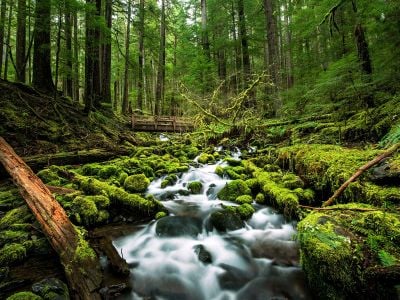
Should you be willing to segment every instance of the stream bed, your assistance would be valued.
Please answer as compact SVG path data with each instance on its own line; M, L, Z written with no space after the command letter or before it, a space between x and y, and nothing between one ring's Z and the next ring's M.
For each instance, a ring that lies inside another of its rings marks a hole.
M118 299L147 299L202 300L217 299L221 300L240 299L311 299L304 274L299 266L298 247L293 238L296 233L295 222L288 222L272 208L252 203L256 211L241 229L225 232L218 232L210 223L210 215L214 212L222 209L222 205L236 205L233 203L219 200L217 194L229 180L218 176L214 171L217 165L225 166L223 161L214 164L204 165L199 164L182 174L175 185L161 189L162 178L153 181L148 189L148 193L160 199L169 212L169 216L143 226L132 234L113 240L114 245L130 265L133 290L130 294L123 295ZM188 195L188 183L199 180L203 186L201 193ZM240 151L235 156L239 159Z

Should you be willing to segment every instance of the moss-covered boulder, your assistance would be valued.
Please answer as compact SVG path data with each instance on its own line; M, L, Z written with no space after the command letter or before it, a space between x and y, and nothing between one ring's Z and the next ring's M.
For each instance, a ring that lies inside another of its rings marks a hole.
M395 286L399 280L398 272L400 265L400 219L399 215L382 211L371 206L359 204L348 204L332 206L330 210L316 211L310 214L298 224L298 234L301 251L301 263L311 286L319 298L324 299L392 299L396 298Z
M193 181L188 184L188 187L189 191L193 194L200 194L202 190L203 186L203 184L199 181Z
M217 166L215 170L215 172L218 176L223 177L224 173L224 168L221 166Z
M210 154L206 153L201 153L199 157L198 158L198 162L202 164L205 164L214 162L215 160L214 156Z
M96 195L94 196L78 196L72 201L71 208L74 217L78 224L82 224L88 226L104 223L108 221L109 215L107 209L110 204L109 198L103 195Z
M7 212L5 216L3 216L0 220L0 230L8 227L15 224L29 223L33 220L33 216L29 211L28 206L24 205L17 208L15 208Z
M239 166L243 163L242 162L241 160L230 157L226 157L228 158L225 158L225 160L228 164L230 166Z
M283 185L286 188L290 189L303 188L304 186L304 182L301 180L302 179L294 174L289 174L291 173L287 174L282 177Z
M6 300L44 300L43 298L38 295L35 294L31 292L19 292L17 293L16 293L7 298Z
M235 200L236 203L243 204L248 203L246 204L251 204L253 201L253 197L249 195L240 195L242 196L238 196Z
M68 289L66 284L60 280L56 278L46 278L39 282L34 283L32 286L32 290L35 294L39 295L45 300L57 299L58 300L68 300L70 299Z
M240 179L238 180L234 180L227 183L218 194L218 198L222 200L225 200L234 202L239 196L244 195L251 195L251 191L249 187L247 186L246 182Z
M166 188L167 186L171 186L175 185L178 180L178 179L177 175L173 174L166 176L162 182L161 183L161 188Z
M163 237L169 237L190 236L195 237L202 232L202 223L201 219L193 217L185 216L166 216L157 221L156 230L156 235Z
M143 174L135 174L137 175L132 175L126 178L124 182L124 189L129 192L132 193L138 193L146 191L147 188L150 184L150 180Z
M210 222L213 227L219 231L223 232L235 230L239 229L244 227L244 223L240 216L235 210L236 209L223 209L225 210L213 212L210 217Z
M0 250L0 265L4 266L8 266L21 261L25 259L27 252L26 248L22 244L18 243L9 243L11 244L7 244L2 248Z

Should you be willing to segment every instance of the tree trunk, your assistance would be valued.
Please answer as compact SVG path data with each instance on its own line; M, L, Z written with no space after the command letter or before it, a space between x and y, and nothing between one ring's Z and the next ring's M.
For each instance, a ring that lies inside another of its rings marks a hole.
M73 66L73 91L74 101L78 102L79 104L80 99L79 95L80 95L79 65L79 51L78 30L78 20L77 11L78 10L74 9L73 14L73 19L74 35L73 40L74 38L74 44L73 55L74 59Z
M2 77L3 65L3 58L4 40L5 36L4 35L5 31L6 19L6 12L7 8L6 4L6 0L2 0L0 10L0 77Z
M237 3L238 12L239 20L239 30L242 49L243 72L244 78L244 82L243 89L246 89L250 85L251 77L251 67L249 51L247 33L244 6L243 0L238 0ZM254 93L250 92L247 100L245 104L246 107L255 107Z
M274 87L269 91L276 94L278 87L279 82L278 77L279 62L278 53L278 46L277 23L276 18L274 15L274 10L275 8L273 0L264 0L264 11L266 23L267 40L268 52L268 64L267 68L269 71ZM275 115L281 107L281 102L279 97L275 94L273 105Z
M26 79L26 75L25 68L26 64L25 60L26 46L26 0L18 0L17 24L16 47L16 81L25 83Z
M18 187L28 206L39 223L43 231L53 248L58 254L65 271L65 274L70 288L71 296L77 299L100 299L100 295L96 291L99 287L102 279L97 256L70 221L62 207L55 199L49 190L43 183L6 142L3 138L0 138L0 160L13 179L14 182Z
M143 105L144 83L144 48L144 33L145 27L144 29L145 7L145 0L140 0L139 9L139 36L138 45L139 47L138 52L139 50L138 61L139 65L138 66L138 81L137 88L138 86L137 104L137 108L142 111L143 109Z
M201 0L201 18L202 38L202 42L203 50L209 62L211 59L210 46L209 41L207 23L207 7L206 0Z
M65 34L66 56L66 60L65 64L66 68L65 89L65 94L73 99L73 75L72 77L73 72L72 47L72 18L71 5L70 0L65 0L65 15L64 13L65 20Z
M103 47L103 54L102 52L103 60L103 65L102 76L103 74L102 83L102 100L103 102L111 104L112 101L111 96L111 50L112 52L111 43L111 39L112 17L112 0L105 0L105 18L107 29L104 34L105 41Z
M7 33L6 50L5 60L4 69L4 80L7 80L8 76L8 66L9 50L11 31L11 25L13 10L13 5L10 5L9 10Z
M35 16L34 45L33 61L35 62L33 65L33 86L37 89L49 93L53 92L55 88L52 77L51 66L51 48L50 35L51 13L51 0L36 0Z
M236 25L236 19L235 15L234 2L232 2L231 5L231 12L232 26L231 30L234 43L235 51L234 58L235 56L235 68L233 80L233 84L235 92L238 93L241 85L241 75L242 61L241 56L240 45L238 42L237 32Z
M155 108L155 116L159 116L161 112L161 104L164 98L165 72L165 58L166 54L165 47L166 42L165 11L165 0L161 0L161 12L160 35L160 42L159 57L157 75L156 91Z
M127 24L126 32L125 45L125 59L124 80L123 98L122 105L122 112L123 114L127 114L129 109L129 67L130 45L130 38L131 16L131 0L128 0Z
M93 57L95 62L93 65L93 89L94 93L93 98L93 105L95 109L101 107L102 83L103 75L101 71L101 65L102 61L100 48L101 49L100 42L101 44L101 34L100 27L99 23L101 22L100 18L101 12L101 4L102 0L95 0L96 5L95 18L94 34Z

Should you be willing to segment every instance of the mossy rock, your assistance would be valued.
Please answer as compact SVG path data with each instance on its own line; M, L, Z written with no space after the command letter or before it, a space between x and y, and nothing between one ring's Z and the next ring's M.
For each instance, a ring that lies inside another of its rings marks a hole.
M243 163L242 162L241 160L230 157L226 157L228 158L225 158L225 160L228 164L230 166L234 166L232 167L239 166Z
M265 197L263 193L258 193L256 196L255 201L259 204L264 204L265 202Z
M107 179L111 177L112 176L118 176L120 172L120 169L113 165L104 165L98 172L98 176L103 179Z
M199 151L198 147L192 146L185 149L185 150L187 158L192 159L193 159L198 155Z
M9 243L19 243L24 241L28 239L29 235L30 234L26 231L18 230L2 230L4 231L0 231L0 246L2 246Z
M137 175L132 175L126 178L124 182L124 188L127 192L134 193L138 193L146 191L146 190L150 184L150 180L143 174L135 174Z
M29 223L33 220L33 216L26 205L23 205L23 206L13 209L7 212L5 216L3 216L0 220L0 230L8 227L14 224Z
M253 197L249 195L240 195L242 196L238 196L235 200L236 203L241 204L246 204L244 203L251 204L253 201Z
M178 180L178 177L176 175L172 174L167 176L166 176L164 180L161 183L161 188L166 188L167 186L171 186L175 185Z
M163 211L161 211L157 213L155 217L156 220L158 220L167 216L167 213Z
M224 168L221 166L217 166L215 170L215 172L218 176L223 177L225 172L224 173Z
M215 160L214 156L210 154L205 153L201 153L199 157L198 158L198 162L202 164L204 164L213 163Z
M236 211L234 208L234 210L228 209L223 209L225 210L213 212L210 217L210 222L214 228L215 228L219 231L223 232L235 230L239 229L244 227L244 223L240 216Z
M287 174L282 177L283 185L286 188L293 190L297 188L303 188L304 186L304 182L301 180L302 179L294 174Z
M4 266L8 266L21 261L25 259L27 254L26 248L21 244L17 243L6 244L3 248L0 249L0 265Z
M218 198L222 200L225 200L234 202L239 196L244 195L251 195L251 190L243 180L239 179L240 180L235 180L228 182L218 194Z
M199 181L193 181L188 184L188 187L189 191L193 194L200 194L202 190L203 186L203 184Z
M386 280L386 276L374 276L377 268L383 272L388 268L400 265L400 251L398 246L400 241L400 220L399 215L385 212L368 205L351 203L351 204L333 206L329 210L312 212L298 224L298 234L301 251L301 263L311 286L320 299L392 299L396 297L395 283Z
M32 286L32 291L36 294L40 295L44 300L50 300L54 299L61 300L68 300L70 299L67 285L65 283L60 280L56 278L46 278L39 282L34 283Z
M44 300L43 298L31 292L18 292L7 298L6 300Z
M255 210L251 204L245 203L241 205L237 207L236 206L236 210L242 220L246 220L250 219L253 214L254 214Z

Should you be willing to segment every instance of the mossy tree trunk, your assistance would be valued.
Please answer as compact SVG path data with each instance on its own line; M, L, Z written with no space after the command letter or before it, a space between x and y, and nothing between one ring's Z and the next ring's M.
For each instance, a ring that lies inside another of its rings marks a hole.
M97 292L102 279L97 256L68 218L64 210L61 206L54 198L49 190L43 183L16 153L4 139L0 137L0 161L12 177L14 182L18 187L29 208L41 226L50 243L59 256L65 272L73 298L78 299L100 299L100 295Z

